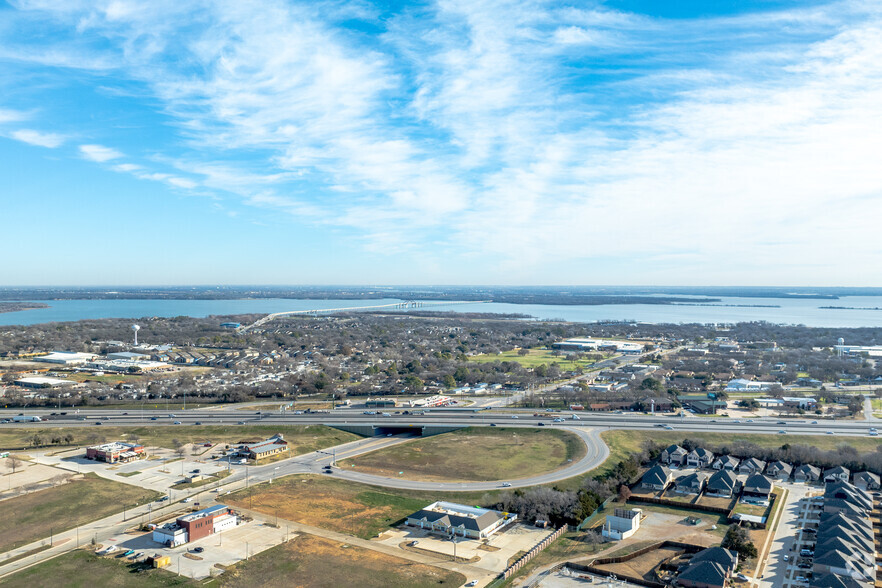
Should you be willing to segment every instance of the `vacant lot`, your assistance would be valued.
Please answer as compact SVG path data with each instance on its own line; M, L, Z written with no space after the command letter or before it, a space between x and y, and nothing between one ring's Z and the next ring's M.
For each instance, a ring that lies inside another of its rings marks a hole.
M667 547L650 551L625 562L599 565L597 567L619 575L625 575L633 577L638 577L652 581L659 581L653 571L663 561L674 557L682 553L681 549Z
M526 368L534 368L543 364L557 364L562 371L572 371L580 368L587 369L595 363L595 359L582 359L574 361L566 360L566 352L556 352L560 355L555 355L554 351L546 349L530 349L526 355L520 355L519 350L506 351L499 354L481 354L468 359L477 363L504 362L515 362ZM598 356L602 355L603 359L610 358L612 354L591 353Z
M339 480L329 477L306 475L295 475L278 479L272 484L264 484L223 497L226 503L249 508L284 519L355 535L364 538L374 537L395 522L437 500L443 499L472 504L481 504L483 498L493 495L480 493L437 493L387 489Z
M233 425L114 427L110 421L99 427L79 427L46 429L26 428L7 428L0 431L0 449L15 449L32 446L31 440L36 433L48 444L52 437L63 437L67 434L74 435L73 445L95 444L110 440L137 440L146 445L173 448L175 438L182 443L210 441L214 443L234 443L245 440L263 439L281 432L292 447L287 455L301 454L358 439L356 435L320 425L302 426Z
M762 447L779 447L785 444L803 444L813 446L822 450L833 450L842 445L848 445L855 448L860 452L876 451L882 444L882 439L866 437L842 437L824 434L823 425L818 425L819 435L790 435L735 433L710 433L686 431L626 431L622 430L602 432L602 437L611 450L611 457L640 451L645 440L651 439L660 444L665 445L682 442L686 438L713 446L731 445L737 441L746 441Z
M48 538L52 532L57 533L71 529L88 522L97 520L123 510L124 505L129 507L139 504L143 504L160 496L159 493L134 486L102 479L93 474L86 474L80 478L59 486L3 501L3 515L0 519L0 553L43 538Z
M129 564L124 560L98 557L88 551L77 550L24 570L4 579L2 583L5 588L29 588L47 586L70 588L155 588L175 586L197 587L202 583L178 576L167 571L150 569L141 564Z
M565 431L551 429L495 428L469 428L413 441L340 462L341 467L375 474L413 479L446 481L457 480L477 481L525 477L558 469L582 457L585 452L585 446L578 437Z
M263 552L250 560L232 566L220 578L221 586L233 588L250 588L256 586L300 586L312 588L350 586L385 588L389 587L404 588L459 587L467 580L463 575L364 549L309 535L301 535L287 543Z

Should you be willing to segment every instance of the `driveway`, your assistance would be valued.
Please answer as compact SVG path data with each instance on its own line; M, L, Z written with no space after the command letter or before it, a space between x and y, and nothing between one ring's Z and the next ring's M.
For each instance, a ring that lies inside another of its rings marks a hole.
M805 522L809 494L816 494L821 491L818 487L791 483L786 484L778 482L777 485L788 490L787 502L783 505L773 540L760 577L756 581L758 588L782 588L787 585L795 567L792 562L794 553L792 549L796 539L797 531ZM785 554L790 561L784 561Z

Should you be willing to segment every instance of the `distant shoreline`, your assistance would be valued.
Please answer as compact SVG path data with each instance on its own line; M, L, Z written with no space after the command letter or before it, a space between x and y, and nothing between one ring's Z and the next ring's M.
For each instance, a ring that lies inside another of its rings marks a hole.
M0 302L0 313L20 312L20 311L50 308L50 305L43 303L21 302Z

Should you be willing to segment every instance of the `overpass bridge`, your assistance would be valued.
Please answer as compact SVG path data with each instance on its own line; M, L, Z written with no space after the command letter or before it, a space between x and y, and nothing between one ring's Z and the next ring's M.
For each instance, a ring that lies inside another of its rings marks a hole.
M371 437L391 435L406 435L416 437L426 437L449 432L465 428L467 425L446 425L391 423L387 424L383 423L379 424L351 424L347 423L343 424L336 424L328 423L328 426L341 430L367 437Z
M243 333L263 325L277 318L296 315L308 315L329 314L384 309L398 310L467 304L481 304L491 302L486 300L478 301L455 301L429 302L409 300L400 302L380 305L335 308L327 309L323 308L302 310L286 311L268 314L249 325L244 325L236 328L236 333Z

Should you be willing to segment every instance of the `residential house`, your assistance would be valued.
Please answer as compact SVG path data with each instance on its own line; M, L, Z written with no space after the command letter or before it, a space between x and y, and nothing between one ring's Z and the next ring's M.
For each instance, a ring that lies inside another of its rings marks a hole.
M728 470L732 471L736 470L740 462L738 459L731 456L721 456L713 462L711 467L716 470Z
M689 467L704 468L710 467L714 460L714 454L711 452L703 448L697 448L688 453L687 458L687 464Z
M656 465L647 471L643 476L641 480L641 485L644 489L651 490L656 490L660 491L665 489L672 480L672 475L669 469L660 465Z
M741 497L742 502L756 503L761 504L768 504L773 486L772 481L765 476L759 473L754 473L744 482Z
M727 468L716 472L706 481L706 494L721 497L731 497L735 491L737 480L735 473Z
M789 480L793 469L791 465L781 461L775 461L768 464L766 468L766 475L774 479L785 481Z
M809 464L804 464L795 468L793 477L795 482L808 483L815 483L819 481L821 474L820 469Z
M701 472L697 472L680 477L675 480L675 488L677 493L692 493L696 494L701 492L709 475Z
M742 461L738 467L738 472L741 474L751 475L755 473L760 473L764 471L766 464L764 461L752 457Z
M689 588L725 588L728 584L729 578L737 566L738 559L737 554L721 547L715 547L699 551L679 570L676 581L677 585Z
M871 472L865 472L858 472L853 475L853 484L858 488L865 491L878 491L882 486L880 483L880 476Z
M823 477L824 483L830 483L839 481L844 482L849 482L851 475L851 471L842 466L835 466L824 471Z
M662 463L674 466L681 466L686 460L688 452L683 448L676 444L670 446L662 451L660 455L660 460Z

